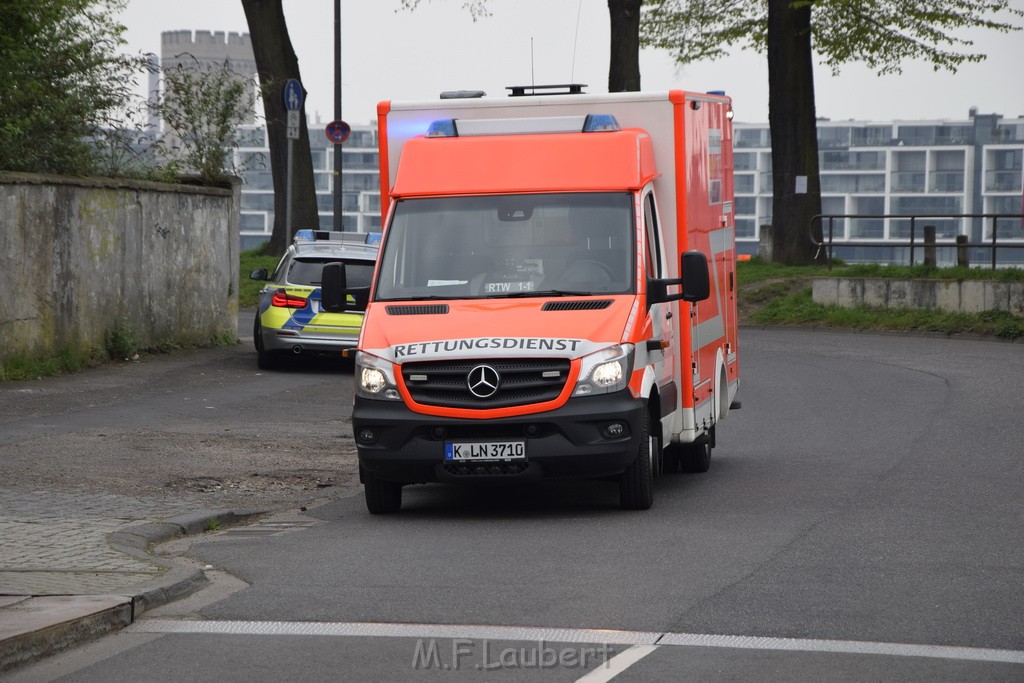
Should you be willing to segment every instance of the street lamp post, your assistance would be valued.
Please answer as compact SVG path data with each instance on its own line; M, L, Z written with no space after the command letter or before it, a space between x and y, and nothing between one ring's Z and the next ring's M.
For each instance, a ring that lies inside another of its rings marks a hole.
M334 22L335 26L334 49L335 82L334 87L334 121L342 120L341 103L341 0L335 0ZM343 166L342 159L342 147L338 144L333 145L334 169L333 214L333 231L343 231L342 210L342 170Z

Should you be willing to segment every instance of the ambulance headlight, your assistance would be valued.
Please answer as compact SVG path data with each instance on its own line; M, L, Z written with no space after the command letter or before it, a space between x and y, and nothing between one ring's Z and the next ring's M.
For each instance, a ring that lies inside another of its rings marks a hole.
M363 398L382 400L401 400L394 378L394 365L387 360L362 352L357 352L355 361L356 394Z
M623 389L628 383L632 370L634 348L633 344L618 344L582 357L580 375L573 393L574 396L584 396L610 393Z

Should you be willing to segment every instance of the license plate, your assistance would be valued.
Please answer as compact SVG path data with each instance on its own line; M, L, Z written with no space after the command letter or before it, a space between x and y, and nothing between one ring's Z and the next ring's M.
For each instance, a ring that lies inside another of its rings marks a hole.
M526 459L525 442L520 441L512 442L475 442L445 443L445 461L451 461L513 460Z

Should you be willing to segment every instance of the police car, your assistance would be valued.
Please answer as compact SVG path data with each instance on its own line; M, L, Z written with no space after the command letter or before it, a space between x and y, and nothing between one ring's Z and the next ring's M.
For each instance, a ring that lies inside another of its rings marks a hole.
M348 288L369 287L379 247L380 233L349 233L307 230L300 230L272 274L262 267L251 272L250 279L268 281L260 293L259 309L255 318L253 336L260 369L270 369L278 365L285 355L336 353L356 346L364 314L364 310L349 310L339 313L322 311L320 282L322 269L326 263L345 262Z

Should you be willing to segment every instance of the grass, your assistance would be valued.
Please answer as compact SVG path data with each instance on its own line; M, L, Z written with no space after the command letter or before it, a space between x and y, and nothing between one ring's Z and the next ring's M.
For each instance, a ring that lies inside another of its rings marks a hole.
M273 256L264 256L259 254L259 248L245 251L240 254L240 269L239 308L254 308L258 305L259 293L265 282L252 280L249 276L252 271L259 268L265 268L271 274L281 258Z
M946 279L950 280L991 279L1002 281L1024 281L1024 269L983 269L880 266L876 265L836 266L830 271L820 266L784 266L754 260L738 263L737 280L740 285L739 301L741 322L770 325L792 325L880 331L935 332L947 334L977 334L1009 339L1024 338L1024 317L1001 311L987 311L975 314L956 313L926 309L892 309L864 306L850 308L813 303L811 296L810 277L885 277L907 279Z
M231 346L238 344L237 334L232 331L226 331L207 340L182 342L169 341L152 348L139 348L132 330L127 324L119 323L106 333L105 347L97 347L82 351L66 347L55 356L32 356L22 353L16 354L0 359L0 381L19 381L39 379L66 373L75 373L107 363L132 359L139 353L172 353L183 349Z
M98 366L109 359L102 349L97 348L86 351L77 351L68 347L62 350L57 356L49 357L32 357L25 354L15 354L0 361L0 381L8 381L31 380L63 373L79 372L85 368Z

